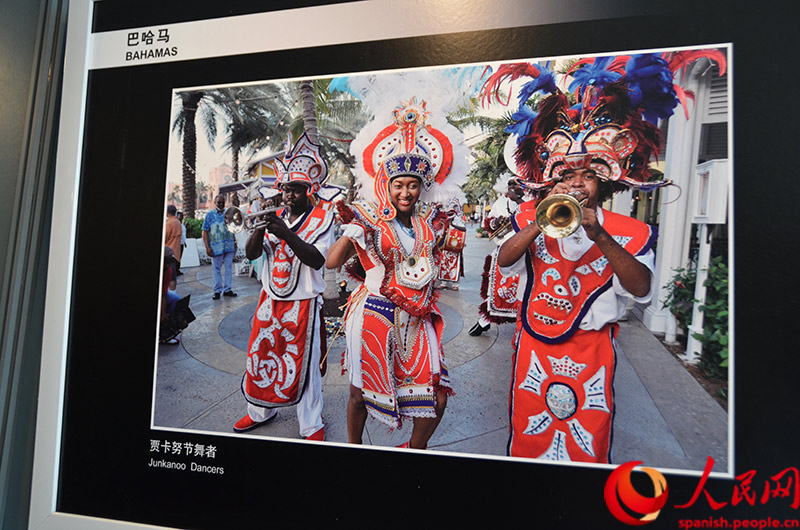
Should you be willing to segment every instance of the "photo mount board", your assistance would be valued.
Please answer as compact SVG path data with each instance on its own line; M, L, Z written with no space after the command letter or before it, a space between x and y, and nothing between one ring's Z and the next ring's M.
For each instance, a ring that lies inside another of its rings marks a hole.
M466 498L475 512L494 513L502 506L501 520L527 521L534 510L537 522L554 527L613 520L604 505L601 491L609 470L425 455L183 434L172 440L214 446L224 475L151 470L146 466L149 459L152 347L156 323L151 312L157 299L157 268L137 265L159 263L166 155L172 88L361 71L565 55L734 42L750 44L723 13L718 20L699 25L686 22L674 13L618 18L612 15L583 20L575 6L565 8L567 23L523 17L506 29L470 29L463 32L397 36L393 39L293 47L258 53L135 66L92 68L92 2L71 6L54 217L42 377L31 522L33 528L113 528L140 525L209 528L264 522L266 516L285 523L299 512L316 524L346 525L389 515L396 524L438 517L436 498L444 499L443 520L455 523L471 519L461 508ZM736 454L736 470L787 465L785 461ZM696 477L669 476L670 487L687 497L696 483ZM387 490L378 494L370 478L354 477L353 469L374 471ZM125 186L134 172L154 175L134 192ZM736 434L737 447L754 447L758 437L747 431ZM729 491L729 483L711 480L708 489L721 498ZM656 524L674 524L680 511L664 512ZM758 417L754 406L745 404L736 411L745 418ZM126 264L114 262L120 251L136 257ZM532 494L543 509L528 508ZM259 502L274 506L265 516ZM366 498L353 510L353 498ZM344 7L362 9L358 1ZM121 1L119 11L132 8ZM101 9L116 10L110 2Z

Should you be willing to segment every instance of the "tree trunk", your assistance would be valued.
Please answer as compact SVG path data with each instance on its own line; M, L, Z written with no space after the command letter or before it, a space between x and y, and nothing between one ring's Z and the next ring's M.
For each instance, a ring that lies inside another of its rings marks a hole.
M301 94L302 102L304 130L308 135L309 139L315 144L319 145L316 113L315 104L315 98L313 81L307 80L301 82Z
M231 151L232 149L232 181L237 182L239 179L239 153L240 149L238 145L233 145ZM240 202L238 192L233 192L232 201L233 206L239 206Z
M347 204L351 203L355 200L356 192L355 176L352 170L350 170L348 176Z
M195 120L198 104L204 94L200 92L192 92L182 95L183 111L185 115L185 120L183 126L182 181L184 214L186 218L195 218L196 191L196 133Z

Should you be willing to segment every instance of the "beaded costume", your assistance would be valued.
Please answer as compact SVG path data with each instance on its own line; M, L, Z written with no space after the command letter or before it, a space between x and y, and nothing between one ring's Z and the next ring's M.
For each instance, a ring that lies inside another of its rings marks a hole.
M559 240L540 234L522 258L508 270L520 271L518 334L510 399L510 434L508 450L511 456L590 462L609 462L613 409L616 321L624 314L627 298L646 303L652 294L654 230L642 222L597 208L597 220L619 245L647 267L651 274L650 293L638 299L623 288L606 258L581 226L574 234ZM662 146L656 120L669 117L686 96L674 82L674 70L699 57L711 57L724 67L725 56L716 50L580 59L561 77L574 99L557 88L553 64L503 64L483 86L483 101L501 101L501 83L525 77L532 79L520 88L519 109L513 114L505 154L506 164L529 190L546 192L560 180L565 170L588 169L615 191L632 188L646 191L670 184L668 180L655 180L647 165ZM518 232L534 220L533 212L522 212L514 217L513 228ZM550 95L540 100L534 110L526 103L538 91Z
M365 283L351 295L351 303L345 316L348 338L348 355L357 349L360 357L360 367L351 361L345 363L351 370L359 369L358 377L368 411L373 417L392 427L400 427L403 417L435 417L435 393L440 388L451 389L440 340L443 327L442 317L435 302L434 281L438 275L440 255L436 242L444 226L438 218L438 211L423 205L412 219L414 242L411 249L405 247L400 223L380 219L369 204L355 203L349 207L340 204L340 214L343 221L362 227L365 232L364 245L356 244L358 258L366 272Z
M436 391L452 392L441 343L443 324L434 288L442 266L442 245L451 217L441 211L440 205L461 194L460 187L466 180L469 152L463 142L463 135L445 120L449 106L456 103L449 82L440 78L441 73L421 71L403 73L393 77L388 87L380 77L369 76L349 78L345 89L363 100L374 111L375 119L364 127L351 145L351 153L357 158L356 175L364 201L339 206L341 221L363 228L363 237L353 240L359 261L365 272L364 284L352 293L345 316L347 344L343 365L349 373L351 385L361 389L369 415L391 427L400 427L404 417L436 418ZM422 194L411 217L410 229L399 222L389 194L389 184L394 177L418 177ZM419 91L426 93L424 101L414 95Z
M300 435L305 437L323 433L320 361L327 348L323 319L321 295L326 288L321 269L315 270L302 262L288 243L269 232L265 232L262 244L265 256L261 272L262 288L253 320L242 390L248 405L248 414L255 423L263 423L275 415L269 410L296 404ZM301 183L308 187L308 197L314 196L327 175L327 167L319 152L319 148L303 134L294 147L287 141L287 154L283 160L275 159L276 189L287 183ZM324 258L333 242L333 213L323 206L309 203L307 210L293 221L289 220L289 209L279 210L276 214L301 240L312 245ZM259 190L264 199L264 190Z

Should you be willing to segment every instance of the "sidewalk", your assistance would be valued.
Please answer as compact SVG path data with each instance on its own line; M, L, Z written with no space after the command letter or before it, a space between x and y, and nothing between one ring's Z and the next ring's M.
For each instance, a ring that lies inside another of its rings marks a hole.
M716 461L714 471L727 472L728 455L728 418L726 413L633 314L621 326L618 343L620 349L614 385L617 406L612 444L612 461L617 464L636 459L662 469L702 471L708 455ZM245 413L245 403L240 389L251 323L261 286L254 278L234 276L234 290L240 296L212 301L212 268L207 265L184 270L184 275L179 277L178 294L191 294L191 308L197 318L182 334L180 345L161 345L158 356L154 426L231 434L233 423ZM458 291L442 290L439 302L446 323L443 338L445 354L456 396L449 398L446 413L430 443L430 450L505 457L508 434L508 398L511 370L512 325L494 326L480 337L470 337L467 332L478 317L480 276L485 257L494 247L494 243L474 236L474 229L470 227L465 255L465 274ZM339 364L345 343L341 337L332 346L323 383L326 441L347 443L345 409L349 387L347 375L342 375ZM280 409L277 419L245 435L298 439L298 426L294 407ZM364 439L366 445L393 447L408 440L410 425L390 433L383 424L368 418ZM336 283L335 273L327 271L326 280Z

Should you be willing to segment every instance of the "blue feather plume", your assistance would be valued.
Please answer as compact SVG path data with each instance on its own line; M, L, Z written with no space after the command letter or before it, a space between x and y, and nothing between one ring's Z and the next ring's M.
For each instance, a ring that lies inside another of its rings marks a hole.
M595 59L593 63L586 64L576 70L572 74L573 80L569 86L569 91L574 91L579 88L583 89L587 86L594 86L601 89L608 84L618 80L623 76L619 73L607 70L607 66L613 61L614 57L611 56L607 57L599 57Z
M518 135L518 139L521 139L528 135L531 127L538 114L527 105L523 104L511 117L514 123L506 127L504 131Z
M678 103L677 95L674 89L673 73L668 64L664 59L654 54L639 54L631 56L626 65L626 72L624 80L628 84L630 101L633 107L641 109L643 117L651 123L656 124L659 118L663 119L671 116Z

